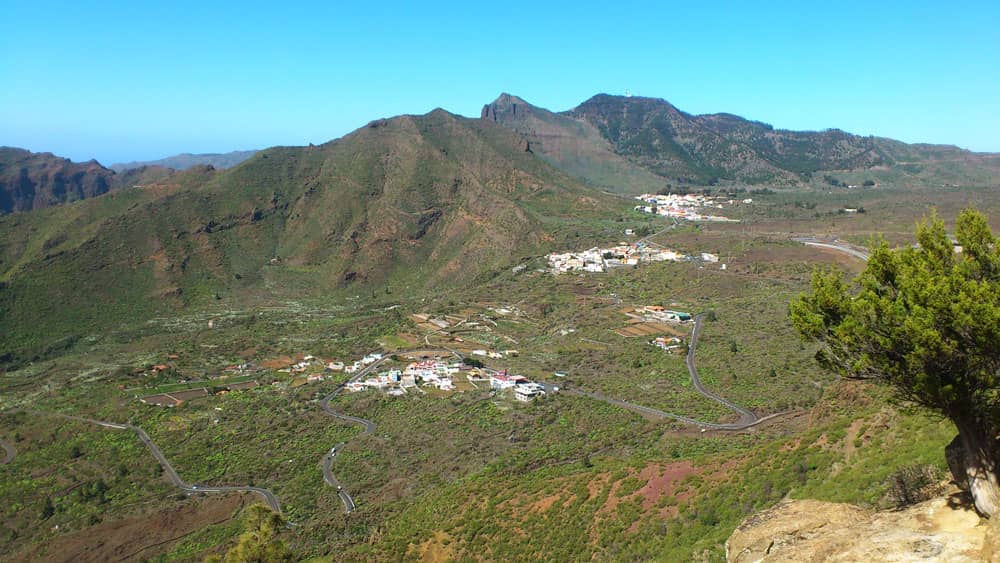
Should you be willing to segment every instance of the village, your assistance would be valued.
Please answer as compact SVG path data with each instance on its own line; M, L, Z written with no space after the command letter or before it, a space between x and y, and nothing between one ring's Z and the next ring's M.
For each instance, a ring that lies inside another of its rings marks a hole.
M643 240L632 243L620 242L618 245L606 248L595 247L584 251L564 253L552 253L547 256L550 271L555 274L577 271L593 273L602 273L614 268L635 267L641 263L670 261L672 262L699 261L706 263L719 263L719 256L711 253L701 253L695 256L689 256L673 250L660 248ZM724 263L721 269L726 269Z
M522 402L529 402L546 394L545 387L520 375L510 374L505 370L500 371L486 368L477 360L445 361L441 357L410 362L405 366L384 370L368 378L351 380L344 386L348 391L357 392L368 390L379 390L394 396L402 395L411 391L424 392L424 387L446 392L461 391L480 388L477 383L486 384L491 391L502 393L510 390L515 400ZM485 355L497 357L499 353L489 352Z
M289 374L290 378L278 378L271 382L271 387L294 388L327 380L339 372L352 376L344 384L344 389L351 392L377 390L391 396L403 395L410 391L426 394L425 388L447 393L486 388L498 393L510 392L514 399L521 402L529 402L546 394L545 387L522 376L487 368L476 358L458 359L445 352L421 351L388 355L378 352L370 353L353 362L320 359L310 354L301 355L294 359L264 361L261 366L249 363L226 366L218 378L183 382L166 386L169 390L137 398L144 404L172 408L193 400L259 387L261 376L272 370L277 374ZM475 348L470 355L496 359L518 354L516 350L495 351ZM149 373L156 374L166 370L168 365L155 365ZM374 368L386 366L390 368L368 375Z
M665 195L655 194L645 194L635 197L644 204L635 206L636 211L644 212L672 218L698 222L738 222L738 220L732 219L719 215L712 215L701 212L705 209L724 209L724 205L734 205L738 201L731 199L727 199L696 194L669 194ZM754 203L750 198L741 200L742 204L748 205Z

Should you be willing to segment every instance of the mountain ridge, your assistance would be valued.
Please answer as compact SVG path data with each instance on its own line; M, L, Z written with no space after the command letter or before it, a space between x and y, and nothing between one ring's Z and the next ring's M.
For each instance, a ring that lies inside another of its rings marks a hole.
M910 144L881 137L854 135L835 128L818 131L795 131L775 128L767 123L747 119L730 113L690 114L659 98L620 96L599 93L566 112L554 112L532 105L519 97L504 93L482 108L481 119L491 120L516 131L537 147L543 157L582 180L620 192L635 193L670 184L709 185L721 182L756 184L794 185L810 181L816 173L893 166L907 159L962 158L996 157L990 153L973 153L950 145ZM611 185L602 170L628 171L631 180ZM567 158L564 148L575 144L572 158Z
M49 152L35 153L25 149L13 147L0 147L0 214L28 211L50 207L103 195L121 188L160 179L170 175L170 170L155 166L144 166L118 173L103 166L94 159L84 162L75 162Z
M70 206L0 217L0 329L12 336L8 349L26 348L94 330L110 322L123 322L220 299L267 295L281 299L324 294L350 287L446 287L469 282L485 272L501 269L521 257L544 252L556 239L555 231L587 216L615 213L598 204L602 196L531 154L522 138L505 128L436 110L424 115L376 120L339 139L315 146L268 148L230 170L196 167L136 188L123 189ZM31 318L59 319L60 330L35 331Z

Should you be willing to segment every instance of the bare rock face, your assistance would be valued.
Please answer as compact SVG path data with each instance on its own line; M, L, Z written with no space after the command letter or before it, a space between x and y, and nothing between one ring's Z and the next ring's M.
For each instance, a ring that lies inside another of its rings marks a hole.
M867 519L871 516L862 509L851 505L830 503L812 500L785 500L770 509L752 515L737 528L726 543L727 561L743 563L754 562L776 557L794 547L835 530L845 528L858 521Z
M871 513L852 505L808 500L786 500L772 508L752 516L737 528L726 543L727 561L731 563L825 561L947 561L951 562L1000 561L1000 530L997 523L980 519L967 496L952 488L950 494L900 510Z
M983 550L981 554L984 561L996 562L1000 560L1000 519L996 518L992 518L989 522L985 534Z

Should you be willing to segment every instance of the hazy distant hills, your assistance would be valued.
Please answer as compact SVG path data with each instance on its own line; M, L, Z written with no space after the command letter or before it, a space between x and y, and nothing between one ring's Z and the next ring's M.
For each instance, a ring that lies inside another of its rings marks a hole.
M378 120L342 138L320 146L270 148L228 171L197 166L136 189L126 189L41 213L21 213L0 217L0 333L8 334L8 344L29 358L65 337L91 333L103 326L218 298L266 294L291 298L323 294L352 285L421 289L470 282L484 272L505 267L518 257L542 253L577 220L620 212L610 201L529 152L526 142L514 132L494 124L437 110L425 115Z
M556 113L534 106L515 96L503 94L493 102L484 106L481 117L511 128L526 138L534 151L550 162L592 185L615 191L634 193L674 184L703 185L726 181L750 184L793 184L810 180L814 174L826 171L867 169L894 165L902 161L956 158L976 155L953 146L935 145L910 145L889 139L854 135L835 129L816 132L779 130L768 125L729 114L691 115L660 99L599 94L566 112Z
M198 154L184 153L156 160L113 164L110 168L118 172L148 166L159 166L175 170L185 170L194 166L205 165L220 169L230 168L245 161L259 151L253 150L235 151L225 153L210 153Z

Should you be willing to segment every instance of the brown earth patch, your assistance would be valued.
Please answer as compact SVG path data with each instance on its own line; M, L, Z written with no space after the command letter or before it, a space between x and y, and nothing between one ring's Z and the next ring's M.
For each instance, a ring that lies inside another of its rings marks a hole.
M14 556L10 561L25 562L63 562L67 563L136 560L144 559L165 553L179 540L206 527L230 521L250 500L245 494L224 495L185 500L177 506L146 513L133 514L81 530L53 537L47 541L41 542Z
M801 438L797 438L793 441L789 442L781 447L779 451L784 452L789 452L797 450L801 445Z
M280 369L289 367L293 362L291 357L287 356L283 356L276 358L262 361L260 365L264 368L269 369Z
M649 510L657 504L664 496L673 494L677 487L684 478L697 472L690 460L664 465L649 465L639 473L639 478L647 481L646 485L640 488L636 493L642 500L643 510Z
M530 512L546 512L561 498L562 494L555 494L543 498L531 504L528 510Z
M861 428L865 425L865 419L861 418L851 423L847 430L844 445L845 461L849 462L855 451L855 441Z
M608 472L603 474L599 475L587 482L588 494L588 500L594 498L599 495L609 481L611 476Z

